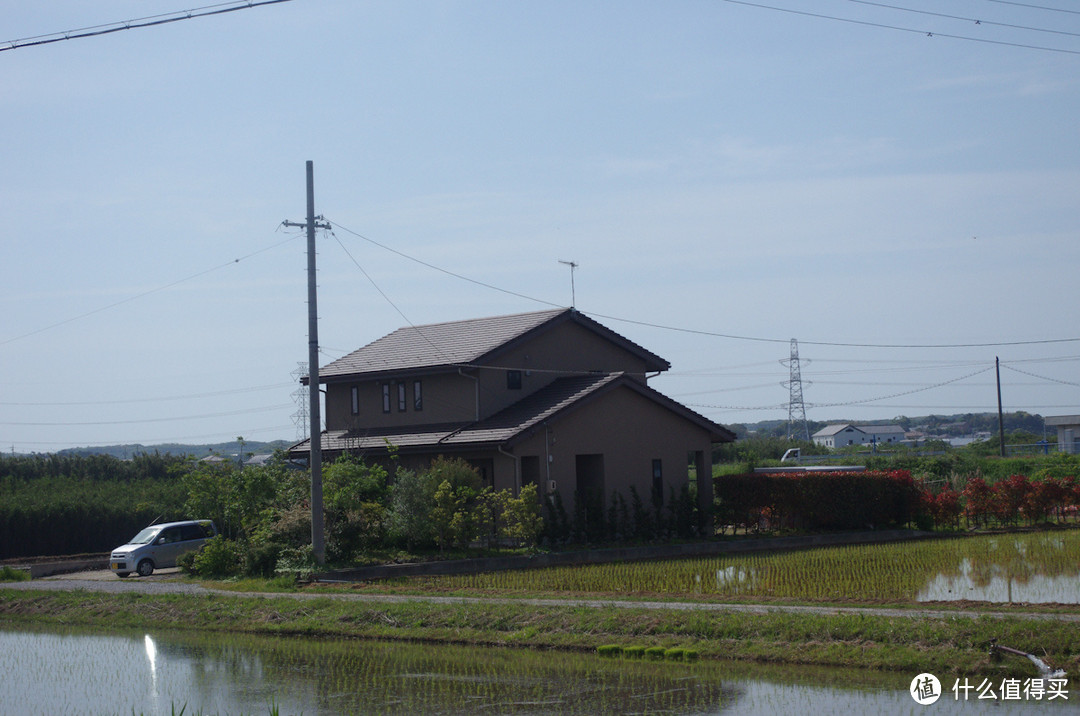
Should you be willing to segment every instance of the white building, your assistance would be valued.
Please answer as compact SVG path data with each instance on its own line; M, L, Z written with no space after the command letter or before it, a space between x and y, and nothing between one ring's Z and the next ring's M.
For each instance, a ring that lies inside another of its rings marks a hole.
M821 429L812 436L813 443L830 448L837 448L857 445L874 444L878 445L899 443L905 439L905 433L903 428L897 425L871 425L857 426L850 424L834 424Z
M844 447L852 445L862 445L870 441L870 436L862 430L850 424L839 424L837 425L829 425L813 434L812 439L815 444L830 448Z
M1069 415L1067 416L1049 416L1045 418L1044 424L1049 427L1057 427L1057 433L1058 451L1073 454L1080 454L1080 415Z

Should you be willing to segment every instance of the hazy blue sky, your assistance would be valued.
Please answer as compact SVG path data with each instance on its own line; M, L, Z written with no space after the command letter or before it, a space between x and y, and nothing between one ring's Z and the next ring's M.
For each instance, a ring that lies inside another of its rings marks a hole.
M314 160L317 210L338 228L320 238L320 335L325 363L404 325L537 310L571 303L570 269L559 260L576 261L576 307L673 363L653 386L722 424L786 418L789 339L799 339L808 418L887 420L897 415L996 411L993 360L1001 356L1004 408L1050 415L1080 413L1080 123L1080 8L1068 0L1010 3L995 0L900 0L892 7L842 0L772 0L767 7L717 0L674 2L362 2L358 0L296 0L216 16L0 52L2 282L0 286L0 449L22 452L107 443L294 438L293 370L307 357L304 239L280 222L305 218L304 163ZM14 40L188 9L168 0L4 2L3 39Z

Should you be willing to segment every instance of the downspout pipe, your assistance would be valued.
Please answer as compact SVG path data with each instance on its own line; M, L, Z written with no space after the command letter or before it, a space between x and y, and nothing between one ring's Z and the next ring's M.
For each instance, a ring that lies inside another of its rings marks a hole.
M458 368L458 374L463 377L470 379L474 381L474 393L475 397L474 416L474 420L479 421L480 417L479 379L477 376L464 373L462 369Z
M500 445L496 448L498 453L511 459L514 464L514 493L515 497L520 495L521 484L520 463L520 458L512 453L508 452Z

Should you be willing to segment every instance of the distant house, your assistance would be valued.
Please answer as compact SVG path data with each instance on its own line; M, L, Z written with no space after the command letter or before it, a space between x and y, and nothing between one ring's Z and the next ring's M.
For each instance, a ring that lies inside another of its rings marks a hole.
M833 424L825 427L812 435L812 439L816 444L830 448L836 448L854 445L874 444L878 445L898 443L905 439L905 433L902 427L897 425L864 425L856 426L852 424Z
M862 425L858 428L870 436L869 443L875 443L879 445L899 443L905 439L906 434L903 428L898 425L886 425Z
M834 448L865 444L871 437L855 426L850 424L828 425L811 436L814 443L829 448Z
M536 484L541 495L559 492L568 512L581 495L607 503L616 491L629 501L632 486L647 505L654 494L665 502L670 491L686 486L693 467L700 504L712 504L711 445L736 439L730 431L647 386L648 377L671 367L665 360L572 308L402 328L321 368L319 381L325 384L326 427L320 441L328 460L344 452L359 454L371 461L386 462L393 451L402 467L424 469L435 456L461 457L477 468L487 486L516 491L526 483ZM311 442L303 440L288 450L293 457L307 459Z
M1060 452L1071 454L1080 454L1080 415L1068 415L1066 416L1049 416L1045 418L1044 423L1047 427L1056 427L1058 448Z

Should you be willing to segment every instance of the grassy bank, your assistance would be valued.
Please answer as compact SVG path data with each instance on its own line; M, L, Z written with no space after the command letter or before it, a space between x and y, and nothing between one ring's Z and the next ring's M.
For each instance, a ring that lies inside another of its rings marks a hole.
M782 664L807 664L920 673L1037 676L1024 659L992 660L987 654L991 640L1044 655L1045 660L1075 675L1080 671L1080 629L1073 623L1016 618L966 617L918 618L863 615L757 614L608 607L542 607L510 602L451 604L424 602L362 602L322 597L317 598L118 594L40 591L0 590L0 626L99 626L104 628L189 629L243 633L402 640L591 651L602 645L682 647L696 650L702 658Z

